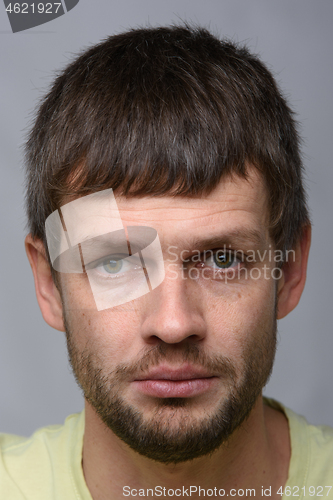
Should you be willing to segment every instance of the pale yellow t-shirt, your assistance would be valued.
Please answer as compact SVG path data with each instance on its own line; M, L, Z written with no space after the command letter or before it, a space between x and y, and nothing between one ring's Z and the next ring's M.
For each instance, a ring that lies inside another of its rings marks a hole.
M84 427L84 412L67 417L64 426L51 426L37 430L30 439L0 433L0 500L93 500L85 483L81 464ZM318 427L307 424L306 420L273 400L265 400L266 403L285 412L289 422L292 451L288 480L282 491L281 500L300 500L304 498L318 500L333 500L333 427ZM261 492L257 491L256 498L261 497Z

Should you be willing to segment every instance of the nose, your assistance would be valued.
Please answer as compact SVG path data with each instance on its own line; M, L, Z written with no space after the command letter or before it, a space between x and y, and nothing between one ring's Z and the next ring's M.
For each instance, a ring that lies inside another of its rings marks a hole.
M148 294L143 319L141 326L141 333L145 342L153 344L162 341L168 344L177 344L187 340L197 342L204 339L206 335L206 326L201 307L200 291L197 286L179 272L176 277L174 272L170 273L167 268L164 281L154 290Z

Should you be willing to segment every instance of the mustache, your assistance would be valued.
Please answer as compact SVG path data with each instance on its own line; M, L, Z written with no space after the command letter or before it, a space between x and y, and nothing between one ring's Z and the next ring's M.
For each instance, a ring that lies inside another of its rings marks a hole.
M157 366L163 362L167 362L171 366L178 367L183 364L187 363L191 364L194 368L198 367L202 368L208 372L213 376L218 376L228 378L234 382L236 379L236 370L232 362L228 357L222 356L209 355L195 344L187 344L186 346L178 347L174 345L170 346L167 344L160 344L151 348L147 351L139 358L129 364L118 365L113 374L114 378L118 381L126 381L134 378L139 375L144 375L149 372L152 368Z

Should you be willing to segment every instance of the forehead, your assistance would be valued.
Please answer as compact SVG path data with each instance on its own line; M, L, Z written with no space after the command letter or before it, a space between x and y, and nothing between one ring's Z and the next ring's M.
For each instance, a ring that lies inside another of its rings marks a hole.
M253 168L248 170L248 175L246 179L237 175L221 180L217 186L209 195L197 197L164 196L160 197L124 197L115 195L120 215L124 225L135 225L139 224L151 226L158 230L160 234L177 233L182 232L185 237L188 230L192 233L208 233L212 230L223 227L229 230L244 228L268 232L269 214L267 189L261 176L258 171Z
M147 226L156 230L162 244L175 244L180 248L198 249L223 244L230 244L243 247L264 246L269 242L269 221L268 192L261 174L252 166L247 171L247 178L234 175L222 179L210 194L195 197L183 196L161 196L125 197L110 190L100 191L82 198L68 200L60 209L68 227L64 227L71 238L71 245L88 240L97 236L132 226Z

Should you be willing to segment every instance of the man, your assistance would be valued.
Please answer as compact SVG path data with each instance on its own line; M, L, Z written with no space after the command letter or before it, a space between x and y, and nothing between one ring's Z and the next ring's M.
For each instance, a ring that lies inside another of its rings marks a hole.
M85 412L67 418L65 425L38 430L30 439L2 436L0 498L109 500L127 497L242 497L323 496L333 499L333 429L313 427L278 403L262 398L262 390L271 372L276 344L276 320L285 317L297 304L304 288L310 241L310 224L304 196L298 137L291 112L266 67L243 47L220 41L204 30L184 27L135 30L112 37L85 52L60 75L41 105L27 144L27 209L31 233L26 237L26 249L34 275L38 302L46 323L66 333L70 360L77 380L85 394Z

